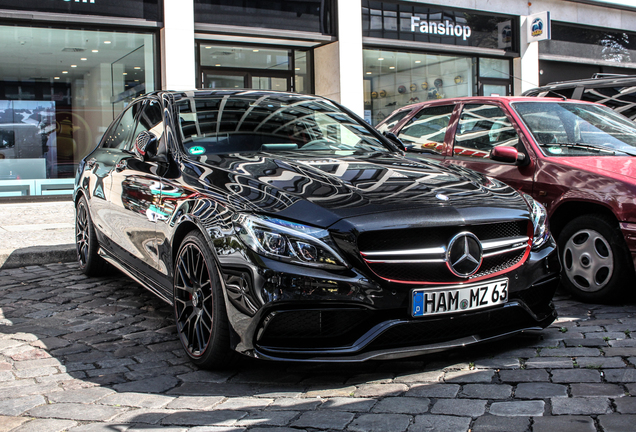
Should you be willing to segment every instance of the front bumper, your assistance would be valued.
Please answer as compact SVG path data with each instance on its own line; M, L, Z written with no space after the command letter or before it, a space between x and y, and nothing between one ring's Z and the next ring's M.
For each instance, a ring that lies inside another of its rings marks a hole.
M265 259L243 251L242 258L219 256L226 292L226 299L234 349L250 356L275 360L308 361L359 361L408 357L497 339L525 331L545 328L556 319L556 312L551 300L559 282L560 266L553 238L538 251L533 251L523 265L496 278L507 277L509 281L509 301L504 304L474 311L422 318L413 318L409 311L411 291L418 286L393 283L371 278L355 270L338 273L305 268Z

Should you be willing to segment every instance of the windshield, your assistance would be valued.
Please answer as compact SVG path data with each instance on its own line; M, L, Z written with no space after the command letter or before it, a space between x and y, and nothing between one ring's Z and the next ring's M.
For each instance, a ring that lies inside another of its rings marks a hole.
M515 102L511 104L513 108L521 117L545 155L550 156L614 156L636 155L636 123L604 106L567 102Z
M276 94L248 92L185 98L177 102L182 142L187 153L192 155L290 151L299 152L315 151L332 154L351 154L361 152L381 151L386 152L391 151L363 125L329 101L308 96L285 94Z

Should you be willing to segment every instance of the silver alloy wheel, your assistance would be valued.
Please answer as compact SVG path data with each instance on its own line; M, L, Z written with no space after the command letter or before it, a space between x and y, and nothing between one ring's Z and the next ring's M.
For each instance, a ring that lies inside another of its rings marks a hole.
M571 283L583 292L595 292L604 288L609 282L613 273L614 267L614 259L610 245L603 235L596 231L591 229L582 229L573 234L567 241L562 252L564 271Z
M76 248L79 262L82 267L86 266L89 258L90 242L88 211L83 201L80 201L77 207L75 228L76 240Z

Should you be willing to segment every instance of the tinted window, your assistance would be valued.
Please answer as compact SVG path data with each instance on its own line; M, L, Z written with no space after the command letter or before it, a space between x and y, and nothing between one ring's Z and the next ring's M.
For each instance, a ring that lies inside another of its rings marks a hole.
M393 114L388 118L386 122L376 128L378 131L383 132L387 131L391 129L396 126L399 122L411 112L410 110L405 110Z
M458 156L464 156L480 158L488 158L490 154L491 149L496 146L516 146L518 142L518 136L513 126L500 107L493 105L484 105L470 104L464 106L459 122L455 138L454 154Z
M636 119L636 79L634 85L628 86L593 88L586 88L581 97L582 100L601 103L609 107L633 120Z
M400 131L399 138L413 151L428 151L440 154L443 148L445 134L455 105L445 105L439 106L424 108L410 120L408 124Z
M160 102L156 100L149 100L144 107L139 116L137 126L133 138L143 131L148 131L160 138L163 133L163 113Z
M116 126L109 131L109 134L104 141L103 148L122 149L129 148L132 140L132 131L134 130L136 117L142 105L142 102L136 102L132 104L132 106L128 107L121 117Z

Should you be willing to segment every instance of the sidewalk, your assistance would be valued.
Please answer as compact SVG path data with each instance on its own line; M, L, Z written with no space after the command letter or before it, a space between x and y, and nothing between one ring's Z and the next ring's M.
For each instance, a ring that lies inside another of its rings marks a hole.
M33 265L57 262L67 262L75 260L74 230L74 209L72 200L66 201L0 204L0 269L23 267Z

